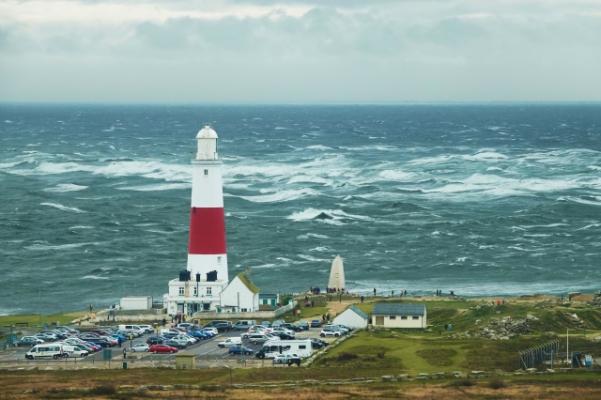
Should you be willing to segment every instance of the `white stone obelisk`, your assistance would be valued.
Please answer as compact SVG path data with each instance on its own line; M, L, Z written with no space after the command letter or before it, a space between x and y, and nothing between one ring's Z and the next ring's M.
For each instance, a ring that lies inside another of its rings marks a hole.
M329 280L328 287L329 290L345 290L345 278L343 262L342 258L338 254L332 262Z

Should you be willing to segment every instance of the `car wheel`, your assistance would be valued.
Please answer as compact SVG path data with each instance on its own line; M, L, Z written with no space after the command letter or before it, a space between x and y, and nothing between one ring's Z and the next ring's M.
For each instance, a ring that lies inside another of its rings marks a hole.
M325 337L325 334L321 333L323 334L320 334L320 337Z

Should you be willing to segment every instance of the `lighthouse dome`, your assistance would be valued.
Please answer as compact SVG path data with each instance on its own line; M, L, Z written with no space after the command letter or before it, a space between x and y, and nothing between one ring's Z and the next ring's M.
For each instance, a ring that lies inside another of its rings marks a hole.
M216 131L208 125L207 125L200 129L196 137L196 139L217 139L218 137Z

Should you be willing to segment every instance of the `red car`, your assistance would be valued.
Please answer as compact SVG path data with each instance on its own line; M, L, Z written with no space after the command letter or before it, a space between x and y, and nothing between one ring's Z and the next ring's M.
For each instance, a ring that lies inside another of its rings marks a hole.
M178 352L178 349L174 347L162 344L154 344L149 347L149 352L154 353L174 353Z

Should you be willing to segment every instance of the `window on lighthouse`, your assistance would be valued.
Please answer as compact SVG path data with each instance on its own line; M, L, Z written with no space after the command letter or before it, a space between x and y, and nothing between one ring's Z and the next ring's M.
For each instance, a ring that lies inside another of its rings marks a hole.
M179 289L179 295L182 296L184 295L184 289L185 288L181 287Z
M207 287L206 290L206 292L207 296L211 296L212 294L212 289L211 287Z
M207 176L208 176L208 171L209 173L208 169L204 169L204 175Z

